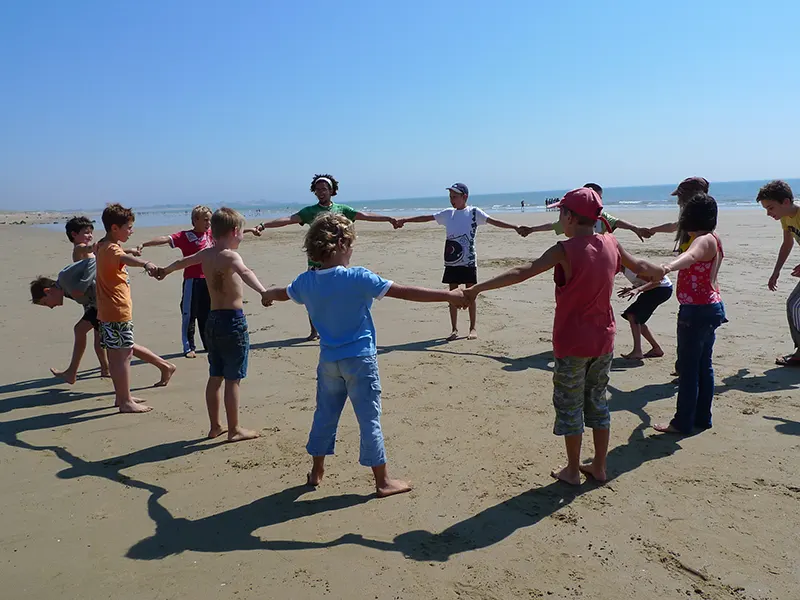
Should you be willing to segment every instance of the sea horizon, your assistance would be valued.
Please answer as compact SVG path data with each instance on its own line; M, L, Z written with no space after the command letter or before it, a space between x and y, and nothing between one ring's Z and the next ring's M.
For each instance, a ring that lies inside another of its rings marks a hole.
M604 189L603 202L607 211L615 214L629 210L655 210L669 208L675 205L675 197L670 195L677 184L660 184L658 185L610 187ZM544 190L471 195L469 204L496 213L531 212L544 212L547 204L563 196L567 189ZM450 207L445 190L441 195L431 196L350 201L340 193L333 201L351 206L356 210L394 216L428 214ZM710 192L722 209L733 207L746 208L758 208L755 198L760 187L769 180L759 180L723 182L711 182ZM264 220L293 214L303 207L317 202L310 193L307 201L283 202L256 201L252 202L219 202L210 204L212 209L227 206L237 209L247 218L257 218ZM138 226L154 226L186 223L188 215L196 203L167 203L133 207ZM82 214L98 220L102 212L102 207L89 208L49 209L7 212L50 213L60 216L57 220L44 226L60 225L66 219L77 214ZM784 179L796 189L800 188L800 178Z

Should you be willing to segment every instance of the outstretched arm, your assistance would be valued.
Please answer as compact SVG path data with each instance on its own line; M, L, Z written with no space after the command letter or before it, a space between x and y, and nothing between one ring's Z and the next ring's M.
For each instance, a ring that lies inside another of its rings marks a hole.
M389 216L384 215L380 215L372 213L366 213L357 211L355 215L356 220L368 221L373 222L389 222L396 229L402 226L399 220Z
M246 285L258 293L263 295L266 289L258 279L254 272L247 267L238 253L235 253L231 267L234 272L238 274Z
M566 260L566 256L560 244L556 244L543 253L540 257L529 264L513 268L500 275L485 281L465 290L465 294L474 297L479 293L493 289L497 289L520 283L539 274L555 267L555 265Z
M262 236L261 235L261 231L257 225L256 227L252 228L247 228L243 229L243 233L246 234L250 233L258 237Z
M278 287L274 286L269 288L264 292L262 294L262 304L265 306L269 306L275 301L287 301L290 299L286 287Z
M637 226L626 221L621 219L616 219L616 228L625 229L634 232L641 241L652 236L654 232L649 229Z
M126 253L121 255L119 259L122 264L134 267L143 267L147 272L151 276L155 274L157 270L157 266L153 263Z
M463 296L460 292L455 294L445 290L438 290L412 286L406 286L393 283L384 296L415 302L447 302L456 303L462 300Z
M540 225L532 226L520 226L518 230L523 237L527 237L529 234L534 233L549 231L553 231L555 223L545 223Z
M435 219L434 215L424 215L420 216L403 218L397 220L401 227L407 223L421 223L428 222L436 220Z
M634 256L629 253L619 244L619 249L622 265L626 267L640 277L654 281L659 281L665 276L665 270L660 266L649 262L643 259Z
M662 266L667 269L665 274L674 271L685 269L699 261L707 261L712 259L715 255L717 250L716 241L712 235L708 234L695 239L687 250L677 258Z
M170 236L159 236L161 237L154 238L141 244L138 246L139 250L143 249L143 248L155 246L166 245L170 244Z
M678 227L678 222L669 222L671 223L666 223L654 227L648 228L648 231L654 234L657 233L673 233L677 231Z
M276 228L286 226L292 224L301 224L301 220L299 214L296 213L288 217L284 217L268 221L262 222L257 228L262 231L267 228Z
M160 277L161 278L175 271L184 269L191 266L196 265L201 263L205 250L202 250L194 254L175 261L163 269L159 269Z
M509 229L513 229L523 236L522 230L522 226L516 225L500 220L496 219L492 217L487 217L487 223L496 227L500 228Z

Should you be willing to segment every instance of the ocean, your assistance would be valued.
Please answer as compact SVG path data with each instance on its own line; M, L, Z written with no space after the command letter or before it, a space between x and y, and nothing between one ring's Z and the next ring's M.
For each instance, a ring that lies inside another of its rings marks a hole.
M664 185L608 188L604 189L603 202L607 211L616 216L624 216L625 210L669 209L675 206L675 198L669 195L676 186L672 185ZM551 190L493 194L477 194L470 196L470 204L480 207L490 213L544 212L546 202L559 198L568 190ZM339 195L334 200L364 212L371 212L393 216L430 214L450 206L445 190L440 196L360 201L348 201L346 195ZM710 191L721 209L732 208L760 208L755 200L758 190L767 180L712 183ZM137 226L142 227L168 225L189 226L192 205L172 205L134 208ZM309 193L307 202L286 204L268 203L227 203L221 201L210 208L227 205L237 209L247 218L250 224L261 221L293 214L303 207L315 203L315 198ZM63 220L75 214L84 214L99 221L101 209L85 211L63 211L65 217L58 223L42 225L49 228L61 228ZM800 189L800 179L787 179L794 190ZM524 200L525 208L520 206Z

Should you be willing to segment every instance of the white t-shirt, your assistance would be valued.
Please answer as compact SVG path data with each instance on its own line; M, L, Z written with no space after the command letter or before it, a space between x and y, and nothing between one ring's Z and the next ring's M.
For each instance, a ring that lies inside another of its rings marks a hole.
M639 287L648 283L647 281L638 278L636 274L626 267L624 267L623 274L635 287ZM672 287L672 283L668 276L665 275L661 281L658 287Z
M486 213L479 208L468 206L460 210L452 208L443 210L433 215L436 222L446 227L446 239L444 255L444 266L460 266L473 267L477 265L477 257L475 247L475 239L477 227L486 223L489 217Z

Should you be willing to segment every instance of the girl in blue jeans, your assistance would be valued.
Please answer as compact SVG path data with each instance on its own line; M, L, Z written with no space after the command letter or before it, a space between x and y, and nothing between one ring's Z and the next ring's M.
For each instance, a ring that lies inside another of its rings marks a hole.
M712 426L711 408L714 392L714 376L712 358L716 329L727 320L717 281L717 276L724 256L721 240L714 232L717 224L717 205L713 197L705 193L698 193L687 202L680 216L679 229L689 234L692 243L686 251L670 263L661 266L665 275L672 271L679 271L677 285L677 296L680 306L678 317L678 357L679 387L676 414L669 423L653 425L657 431L669 433L691 434L695 428L705 430Z
M381 424L381 387L377 361L376 333L371 314L372 301L386 296L418 302L451 302L460 306L465 298L460 290L444 291L399 285L383 278L362 267L349 267L356 237L353 223L342 214L324 213L316 218L306 234L304 247L309 259L322 265L319 269L303 272L288 287L268 289L263 302L267 307L274 301L292 300L305 306L320 336L320 357L317 373L316 408L306 449L313 458L313 465L306 482L313 486L318 486L323 477L325 456L334 454L337 425L347 398L351 400L360 430L360 464L372 468L378 498L409 491L411 487L407 482L389 478Z

